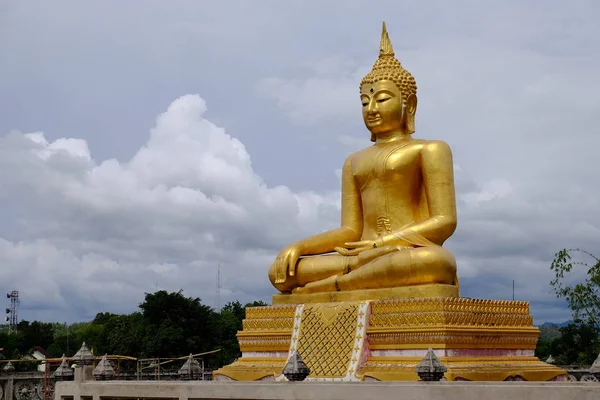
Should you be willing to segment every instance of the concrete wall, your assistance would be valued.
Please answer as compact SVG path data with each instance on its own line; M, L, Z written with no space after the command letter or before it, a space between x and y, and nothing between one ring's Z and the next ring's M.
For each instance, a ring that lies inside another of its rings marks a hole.
M423 382L407 383L373 382L340 383L288 382L275 383L255 382L178 382L120 381L101 382L87 381L85 382L57 382L55 390L55 400L104 400L112 398L131 399L188 399L291 400L367 400L371 399L434 400L485 400L490 399L529 400L533 399L552 400L600 400L600 385L592 383L549 383L515 382L488 383L482 382Z
M43 397L43 391L44 387L43 380L44 376L43 373L37 372L29 372L7 373L0 371L0 399L5 400L29 400L37 388L39 397Z

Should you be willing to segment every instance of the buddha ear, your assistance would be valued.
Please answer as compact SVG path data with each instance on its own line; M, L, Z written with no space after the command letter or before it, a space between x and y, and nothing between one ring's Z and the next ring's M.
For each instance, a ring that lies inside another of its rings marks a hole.
M415 118L417 106L417 99L416 95L412 94L407 97L406 102L406 125L407 131L411 134L415 132Z

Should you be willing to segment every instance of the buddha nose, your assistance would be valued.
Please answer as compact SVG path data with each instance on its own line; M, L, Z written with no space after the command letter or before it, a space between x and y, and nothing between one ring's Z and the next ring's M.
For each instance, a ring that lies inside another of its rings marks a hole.
M378 112L377 102L373 101L369 104L368 111L369 114L374 114Z

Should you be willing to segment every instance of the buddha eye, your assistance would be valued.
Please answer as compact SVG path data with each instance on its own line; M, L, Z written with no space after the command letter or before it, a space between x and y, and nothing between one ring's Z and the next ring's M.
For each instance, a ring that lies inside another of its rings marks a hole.
M388 98L381 98L383 99L378 99L377 101L378 103L382 103L390 99Z
M364 107L366 107L368 104L368 102L363 102L362 105Z

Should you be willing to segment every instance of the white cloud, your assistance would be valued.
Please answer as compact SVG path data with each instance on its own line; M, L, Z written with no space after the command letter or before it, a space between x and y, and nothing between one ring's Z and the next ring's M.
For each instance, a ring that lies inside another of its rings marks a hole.
M257 86L259 92L274 99L279 107L284 110L290 119L299 125L312 126L324 123L338 117L351 118L360 115L360 102L358 98L358 84L369 68L363 66L358 68L352 61L341 60L337 57L328 57L315 62L313 68L313 75L305 79L284 79L272 77L263 79Z
M24 134L15 133L0 139L0 181L8 203L16 205L22 197L29 197L31 209L41 207L45 211L31 216L26 208L20 216L27 221L21 227L29 238L24 243L2 239L2 280L20 288L26 305L52 304L68 313L67 303L81 297L87 308L70 317L88 316L102 307L115 311L131 308L144 291L152 290L157 284L175 290L182 286L191 294L199 295L207 301L214 301L214 291L208 292L219 262L223 268L224 288L241 300L251 300L255 295L267 300L268 289L267 270L278 249L301 236L339 224L339 198L337 194L294 193L285 186L268 187L252 168L250 157L242 143L203 117L207 104L197 95L187 95L176 100L159 116L147 142L128 163L109 159L98 164L92 162L85 140L61 138L49 143L42 133Z
M81 139L70 139L62 138L50 143L45 139L43 132L37 132L26 134L24 136L33 142L42 146L43 150L37 151L36 155L42 159L46 160L54 154L61 152L65 152L67 155L75 157L80 157L88 161L91 160L89 149L86 141Z
M463 201L472 206L477 206L482 202L491 201L492 199L505 197L515 190L510 183L502 178L485 183L484 186L479 191L462 193L461 197Z

